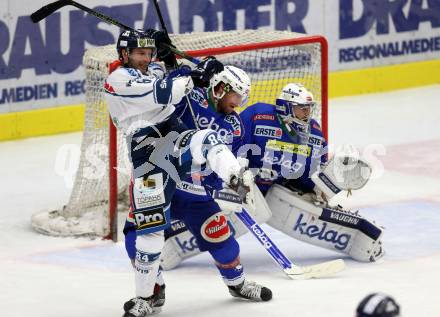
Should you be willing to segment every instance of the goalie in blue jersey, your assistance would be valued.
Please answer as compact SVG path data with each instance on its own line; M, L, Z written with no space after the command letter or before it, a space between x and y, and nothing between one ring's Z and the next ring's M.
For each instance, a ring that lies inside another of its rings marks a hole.
M380 227L364 218L341 207L331 207L328 202L333 196L342 191L359 189L365 185L371 173L371 169L367 163L355 155L355 151L348 147L345 153L337 154L333 159L327 160L327 144L318 122L312 118L315 102L313 95L303 85L292 83L285 86L275 104L257 103L244 110L240 115L245 125L246 135L246 143L252 144L260 150L254 154L249 151L245 154L249 160L249 167L255 171L255 182L264 194L272 214L268 224L292 237L304 242L347 254L354 259L362 262L375 261L384 255L381 239L383 231Z

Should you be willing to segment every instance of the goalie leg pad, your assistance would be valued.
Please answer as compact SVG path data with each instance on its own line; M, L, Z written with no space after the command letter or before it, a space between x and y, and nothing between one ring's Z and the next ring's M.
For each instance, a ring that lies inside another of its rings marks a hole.
M281 231L294 238L304 242L350 255L353 259L364 262L375 261L383 255L381 239L383 230L373 223L358 215L337 209L327 208L322 208L302 199L300 195L285 188L279 185L273 185L265 197L273 213L272 217L268 222L269 225Z

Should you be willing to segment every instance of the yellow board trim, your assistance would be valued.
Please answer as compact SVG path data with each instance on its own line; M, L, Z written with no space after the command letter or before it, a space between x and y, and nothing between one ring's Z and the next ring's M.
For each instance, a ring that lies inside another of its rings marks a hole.
M440 59L425 61L355 70L334 72L329 74L329 98L388 91L440 83ZM0 141L70 132L82 130L84 126L84 104L64 106L28 111L0 114Z
M0 140L5 140L18 139L36 136L40 136L77 131L84 129L84 104L78 104L76 105L63 106L52 108L48 108L36 110L11 113L4 114L0 114Z
M394 65L347 71L333 72L329 74L329 97L331 98L371 93L376 93L427 85L436 84L440 83L440 59L435 60Z

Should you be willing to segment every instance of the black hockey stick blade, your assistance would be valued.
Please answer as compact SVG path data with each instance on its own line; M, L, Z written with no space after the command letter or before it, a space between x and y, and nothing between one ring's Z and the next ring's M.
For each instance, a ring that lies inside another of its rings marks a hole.
M53 13L54 12L63 7L71 4L71 0L58 0L43 7L31 14L30 19L35 23L37 23Z
M100 13L79 3L72 0L58 0L43 7L31 14L30 19L35 23L37 23L53 13L64 6L71 5L88 13L109 24L114 25L126 30L131 30L136 32L136 30L110 17ZM200 62L198 59L191 56L173 47L166 44L162 44L171 50L174 53L196 64Z

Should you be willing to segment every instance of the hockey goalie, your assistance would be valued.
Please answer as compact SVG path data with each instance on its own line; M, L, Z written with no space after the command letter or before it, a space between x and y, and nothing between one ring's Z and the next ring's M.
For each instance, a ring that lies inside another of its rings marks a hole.
M330 204L332 198L338 193L361 189L367 182L371 174L371 167L356 155L356 151L348 146L345 151L327 161L327 143L317 121L312 118L315 105L313 94L300 84L291 83L285 86L275 104L257 103L248 107L240 114L243 134L243 146L236 154L247 158L248 166L254 173L258 188L255 200L255 207L251 210L255 218L261 222L267 221L269 225L303 242L346 254L357 261L366 262L374 262L383 256L384 252L382 244L383 228L358 214ZM197 241L182 223L177 223L168 232L161 264L164 269L170 269L177 266L181 261L200 253ZM229 219L236 237L243 235L248 231L231 212Z

